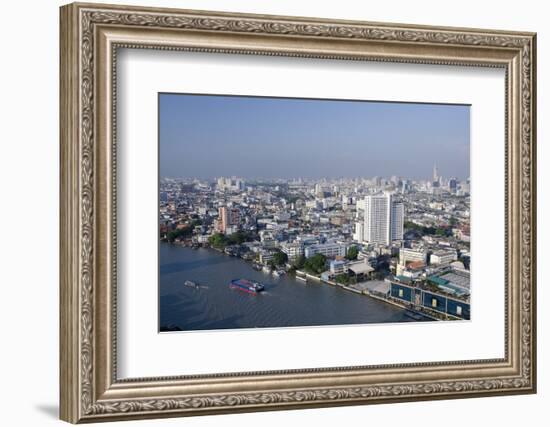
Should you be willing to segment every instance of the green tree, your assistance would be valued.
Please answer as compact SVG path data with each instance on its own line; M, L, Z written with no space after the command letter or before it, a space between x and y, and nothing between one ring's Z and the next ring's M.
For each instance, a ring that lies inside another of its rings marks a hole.
M166 240L172 243L179 238L184 238L188 237L192 235L195 227L202 224L202 221L199 219L195 219L186 224L185 224L183 228L178 228L174 230L170 231L166 233Z
M209 237L208 241L211 246L219 249L223 249L227 244L227 239L224 235L220 233L217 233Z
M287 262L288 258L287 254L281 251L278 251L274 253L273 258L274 264L279 266L284 264Z
M174 230L171 231L167 233L167 240L171 243L172 243L177 239L181 237L185 238L191 235L193 231L191 227L184 227L186 228L181 228Z
M359 251L357 247L358 246L353 246L349 248L347 252L346 257L349 260L356 260L358 256Z
M435 227L431 227L419 225L415 223L409 221L405 221L404 226L405 229L409 231L415 231L421 234L422 235L432 235L436 234L437 231Z
M306 259L304 255L301 255L297 257L293 264L293 265L296 269L300 269L304 267Z
M288 204L291 204L296 202L299 198L298 196L292 195L285 195L285 198Z
M452 232L449 228L443 227L439 227L435 230L435 234L438 236L449 236L453 233Z
M246 235L243 231L238 231L228 236L227 241L228 239L228 244L239 244L239 245L245 242L246 240Z
M336 276L335 275L335 280L338 284L339 283L346 285L350 283L350 278L348 274L343 273Z
M326 256L322 254L318 253L307 259L304 264L304 268L309 272L314 274L318 274L322 273L325 269L326 261Z

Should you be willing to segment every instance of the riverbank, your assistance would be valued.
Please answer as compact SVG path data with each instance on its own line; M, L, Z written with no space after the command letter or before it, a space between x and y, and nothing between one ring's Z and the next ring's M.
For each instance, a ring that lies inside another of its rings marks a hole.
M162 243L160 249L160 326L178 327L182 330L201 330L268 327L335 325L408 322L414 321L406 316L405 310L371 298L360 298L354 293L337 286L308 286L292 275L277 277L253 269L250 262L215 251L202 248L194 249ZM257 295L250 295L230 289L228 283L235 278L245 278L265 284L265 291ZM184 285L186 280L205 284L209 287L197 289ZM318 277L314 282L322 284Z
M397 301L390 299L389 294L389 285L387 290L383 292L370 290L367 282L362 282L355 285L364 285L366 289L359 289L349 285L345 285L334 281L323 279L320 277L306 272L302 270L297 270L291 271L285 270L289 276L293 276L298 280L305 281L310 280L319 283L327 284L358 295L365 296L403 310L406 312L412 312L421 317L427 320L441 320L426 313L415 310ZM193 249L193 250L202 249L212 251L223 256L237 258L250 265L255 269L266 274L272 274L275 270L271 270L269 273L264 270L265 266L248 257L243 257L241 252L231 247L221 248L217 248L210 245L203 245L188 243L183 243L179 244L166 242L166 244Z
M426 319L427 320L442 320L426 313L415 310L397 301L390 299L389 294L389 283L387 286L387 290L382 291L371 289L368 284L370 282L362 282L355 285L357 286L364 285L366 289L359 289L333 281L323 279L300 270L296 270L296 276L305 280L309 279L319 283L324 283L357 294L371 298L376 300L413 313ZM381 283L378 280L377 283Z

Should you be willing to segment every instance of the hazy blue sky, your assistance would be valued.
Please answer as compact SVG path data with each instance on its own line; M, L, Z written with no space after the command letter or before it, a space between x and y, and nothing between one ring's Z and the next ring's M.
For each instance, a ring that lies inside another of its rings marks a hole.
M435 162L444 177L457 176L460 180L469 177L470 106L297 99L173 94L161 94L159 98L160 118L160 173L162 177L189 177L210 178L220 176L238 176L246 178L292 178L398 176L420 179L429 178Z

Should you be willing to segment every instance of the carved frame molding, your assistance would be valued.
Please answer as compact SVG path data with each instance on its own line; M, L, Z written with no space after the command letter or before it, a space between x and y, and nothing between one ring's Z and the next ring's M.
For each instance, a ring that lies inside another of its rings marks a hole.
M84 4L72 4L61 8L61 391L61 418L71 422L93 421L337 405L534 392L536 387L535 286L536 185L535 180L535 34L328 20ZM116 115L116 50L121 47L292 56L339 59L504 67L507 73L507 170L506 255L507 260L506 357L501 360L432 363L374 367L357 367L166 378L119 381L116 377L116 261L116 216L115 153ZM284 386L289 379L299 386ZM274 380L265 386L265 378Z

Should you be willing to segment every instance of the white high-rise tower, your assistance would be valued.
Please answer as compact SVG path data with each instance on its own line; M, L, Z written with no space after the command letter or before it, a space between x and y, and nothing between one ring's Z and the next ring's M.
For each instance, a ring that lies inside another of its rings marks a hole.
M364 200L364 217L362 226L357 225L355 238L369 243L384 244L389 245L391 241L403 239L404 207L403 203L397 202L391 194L385 194L367 196ZM359 234L362 234L362 238L360 238Z

